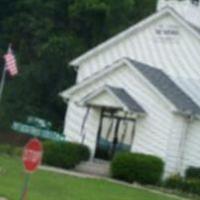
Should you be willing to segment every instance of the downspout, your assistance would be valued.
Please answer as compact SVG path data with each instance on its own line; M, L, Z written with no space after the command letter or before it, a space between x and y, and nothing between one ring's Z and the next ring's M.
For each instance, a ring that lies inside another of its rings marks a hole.
M180 152L179 162L177 168L177 172L181 174L182 175L184 175L182 171L184 163L185 152L186 148L185 149L186 145L186 144L188 136L190 125L193 120L193 115L188 115L188 117L187 115L185 119L186 121L186 126L182 136L181 139L179 146Z

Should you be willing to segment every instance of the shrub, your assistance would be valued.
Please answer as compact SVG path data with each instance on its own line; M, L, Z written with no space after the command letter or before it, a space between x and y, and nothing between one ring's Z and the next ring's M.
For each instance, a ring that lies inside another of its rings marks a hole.
M67 169L73 168L82 161L85 161L89 159L90 155L89 149L85 146L80 144L73 143L59 142L55 142L49 141L44 143L44 150L43 161L45 164L57 167L59 167Z
M79 153L79 157L80 161L85 161L89 160L90 156L90 151L88 147L84 145L78 144L76 144L79 152L78 155Z
M143 184L155 184L159 182L161 178L163 171L164 165L163 161L159 158L154 156L135 153L118 153L114 158L111 164L111 173L114 178L125 181L130 182L137 182Z
M189 179L199 179L200 181L200 168L194 167L189 167L186 171L186 178Z
M175 190L176 190L187 193L200 195L200 180L194 179L185 179L178 175L173 175L175 176L172 176L165 180L165 181L163 185L164 187L169 188Z
M10 146L8 145L0 145L0 153L3 154L9 154L9 152Z
M22 148L18 147L5 144L6 145L0 145L0 154L8 155L11 156L15 156L20 157L22 154Z
M186 180L183 189L182 187L183 192L194 194L200 195L200 180L199 180L190 179Z
M20 147L15 147L13 151L13 155L17 156L18 157L22 157L22 155L23 149Z
M182 189L184 186L184 179L179 175L174 175L170 177L165 180L163 186L167 188L173 189L177 189L182 190Z

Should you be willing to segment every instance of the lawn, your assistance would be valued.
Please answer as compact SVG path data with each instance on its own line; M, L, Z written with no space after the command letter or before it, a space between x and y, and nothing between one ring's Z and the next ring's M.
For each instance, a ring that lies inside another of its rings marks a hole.
M155 194L145 190L132 188L116 184L101 180L89 179L83 178L79 178L60 174L44 171L39 171L32 175L31 179L29 196L29 200L175 200L174 198L170 198L164 195ZM15 159L7 157L1 156L0 159L0 196L8 197L8 200L19 200L20 192L22 187L24 174L22 165L20 160Z

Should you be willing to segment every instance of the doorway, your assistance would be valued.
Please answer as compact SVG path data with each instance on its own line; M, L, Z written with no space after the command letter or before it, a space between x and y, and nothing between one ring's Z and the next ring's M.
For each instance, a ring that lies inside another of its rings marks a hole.
M103 108L101 112L100 122L99 127L97 138L95 156L95 158L100 159L107 160L111 160L116 153L119 152L126 151L130 151L131 146L133 142L133 140L135 133L135 119L131 118L128 118L126 113L124 113L124 116L119 115L119 110L113 109L109 109Z

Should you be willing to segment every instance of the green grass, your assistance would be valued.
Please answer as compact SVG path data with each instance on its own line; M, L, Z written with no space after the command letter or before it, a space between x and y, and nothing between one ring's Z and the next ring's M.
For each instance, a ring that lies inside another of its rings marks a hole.
M170 198L164 195L155 194L145 190L132 188L116 184L101 180L89 179L83 178L79 178L60 174L44 171L39 171L34 174L31 177L30 189L29 194L29 200L175 200L174 198ZM22 165L20 160L12 159L8 157L0 157L0 196L8 197L8 200L19 200L21 189L23 184L24 174Z

